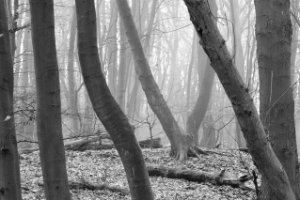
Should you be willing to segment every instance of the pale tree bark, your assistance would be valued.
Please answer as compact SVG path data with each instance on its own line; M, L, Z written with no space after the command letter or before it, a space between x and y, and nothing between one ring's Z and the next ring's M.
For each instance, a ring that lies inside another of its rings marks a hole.
M250 94L237 70L230 54L225 44L226 44L218 29L215 19L211 12L207 1L191 0L184 0L190 14L193 23L201 39L202 46L209 57L211 61L211 64L218 76L224 88L226 93L230 100L246 140L249 151L255 164L260 172L267 180L275 200L296 200L295 196L287 175L280 162L273 150L269 141L268 140L261 121Z
M21 71L20 78L19 90L17 90L18 94L21 95L22 100L21 105L21 109L26 109L27 100L29 99L32 93L32 91L31 87L33 87L33 86L30 82L31 74L34 70L34 68L32 50L31 30L26 30L24 34L23 43L23 66ZM33 121L32 121L27 117L21 121L26 122L23 125L22 129L21 134L25 139L29 141L33 139L34 125ZM25 143L24 147L29 147L32 145L29 143Z
M232 20L233 44L233 58L235 63L238 68L239 73L240 73L243 80L244 82L245 80L244 59L242 43L241 38L242 33L242 29L240 21L240 6L239 1L234 0L230 0L231 22ZM236 136L236 142L239 148L245 148L246 144L245 145L245 140L243 136L237 119L236 120L236 130L235 128Z
M187 120L187 126L186 130L188 134L192 136L194 145L198 146L199 144L199 136L198 131L208 109L209 104L213 87L214 83L214 79L215 73L211 67L207 57L201 48L203 55L201 57L205 59L200 62L204 62L205 69L203 75L203 79L200 81L199 79L199 85L200 91L195 105L192 111ZM198 65L199 68L203 66L204 65Z
M210 148L214 148L216 146L217 142L217 136L216 131L214 127L214 120L212 115L207 115L206 120L205 119L202 128L203 126L203 134L200 142L200 146L203 147Z
M78 27L78 44L79 58L84 79L85 84L94 109L97 115L110 135L121 158L127 177L131 193L132 200L154 200L146 167L143 158L141 150L134 135L134 131L128 120L112 96L106 83L105 78L101 70L101 65L99 59L97 47L96 24L96 16L94 4L94 1L86 0L76 0L77 21Z
M190 59L188 68L187 73L189 75L187 75L186 98L186 110L188 111L190 109L191 87L192 72L195 65L195 55L197 51L196 51L198 43L197 40L198 37L196 32L194 32L193 35L192 46L191 57Z
M7 21L8 23L5 1L0 1L0 69L0 138L0 149L1 147L0 156L0 199L7 200L21 200L20 172L19 166L19 162L16 138L15 130L14 126L13 105L13 61L11 51L11 46L10 39Z
M199 90L200 92L195 105L190 115L188 116L186 128L187 134L189 134L193 139L193 144L197 146L198 144L199 146L199 136L198 132L201 124L204 118L208 108L214 83L214 79L215 73L211 67L208 59L207 56L203 50L203 49L198 43L197 48L197 54L199 59L200 59L197 64L198 64ZM211 0L209 3L212 11L215 16L217 13L217 8L216 4L214 0ZM200 81L200 75L201 69L203 65L205 69L202 77L203 77L202 81ZM204 63L204 65L203 64L199 65L201 64L199 63ZM198 35L194 37L198 37Z
M22 51L21 53L22 38L23 38L25 33L27 30L28 29L23 29L17 32L16 41L16 49L14 59L14 82L15 86L18 86L18 81L20 76L21 62L21 57ZM16 13L18 16L18 21L17 25L23 25L26 23L27 13L19 13L17 9L19 9L19 5L18 7L15 7L15 15ZM18 0L17 0L14 2L18 5L19 4ZM14 91L18 92L18 88ZM20 8L25 8L25 6L23 6ZM23 1L20 2L23 3Z
M127 83L129 67L130 62L130 58L128 56L128 52L126 42L126 34L123 26L121 22L121 20L119 20L120 38L120 48L119 63L118 82L118 86L117 99L118 103L123 111L124 113L125 111L125 96Z
M45 186L45 195L47 200L71 200L68 184L68 181L66 169L66 164L62 132L61 119L61 107L59 81L59 75L56 52L54 22L54 6L52 0L30 0L31 14L32 36L34 55L35 70L36 76L37 98L37 133L39 142L40 156L44 182Z
M84 104L84 116L82 120L82 126L81 134L84 135L92 135L94 130L93 129L93 124L94 112L92 108L91 101L90 103L89 97L86 91L84 91L84 95L85 99Z
M113 95L115 95L116 85L117 65L117 23L118 15L116 6L115 1L111 0L110 3L110 16L111 14L106 40L107 46L106 53L107 65L108 81L108 85Z
M186 158L189 146L187 145L188 141L187 137L182 133L179 126L171 112L155 81L153 76L148 62L145 56L136 27L135 26L131 13L127 0L117 0L118 9L123 23L125 28L127 37L132 50L133 55L135 62L135 69L138 76L140 82L145 93L149 104L151 108L158 118L163 128L166 133L169 140L176 156L180 161Z
M169 45L169 52L171 52L171 56L172 58L170 62L169 68L170 68L169 74L168 87L168 94L167 98L173 97L174 95L174 82L176 78L175 77L175 72L178 71L177 66L178 56L179 40L178 31L174 31L173 34L172 40L168 43ZM171 15L173 18L177 18L178 17L179 1L172 1L172 5L170 11ZM176 28L176 20L172 20L174 28L175 26Z
M133 119L137 116L134 116L138 113L136 111L137 105L140 99L139 95L138 95L140 91L140 86L138 78L136 74L132 68L135 66L131 65L130 66L130 77L133 75L134 78L130 79L129 89L131 89L131 90L128 94L127 111L128 109L127 115L131 118ZM137 25L137 30L140 36L143 31L144 26L144 22L142 25L141 21L145 18L141 18L144 16L142 15L141 14L140 8L141 6L141 0L137 0L132 2L133 16L135 21ZM120 20L120 21L124 29L125 29L121 19ZM126 38L126 30L124 30L125 36ZM132 90L131 88L132 86Z
M69 91L68 89L70 105L69 106L71 122L71 130L77 134L79 132L78 113L78 105L76 87L75 73L74 58L75 43L76 35L76 11L74 6L74 9L71 23L69 39L68 62L67 71L68 69L68 85Z
M261 118L271 142L273 148L276 154L286 171L297 198L300 199L299 176L299 170L295 130L294 113L293 87L291 87L292 82L291 71L291 52L292 26L290 16L290 0L273 0L259 1L255 0L256 16L256 27L257 49L257 53L259 69L260 91L260 112ZM276 194L271 192L271 188L267 189L267 181L263 184L262 199L274 199Z
M151 7L150 16L148 17L148 5L150 1L144 1L143 5L141 6L141 0L138 0L134 1L132 6L134 15L133 16L137 25L137 31L139 36L141 36L144 31L146 32L146 37L142 45L143 45L144 50L146 56L150 52L152 47L150 45L151 39L151 35L154 21L156 12L157 0L153 1ZM139 113L136 111L139 111L138 107L139 107L141 99L140 95L138 95L140 92L140 83L138 79L138 77L134 71L135 70L131 70L134 77L133 82L132 90L128 99L129 99L128 104L128 115L132 117L134 119L136 114L138 118ZM147 24L143 22L147 19ZM142 6L142 14L141 11L140 6L141 8Z

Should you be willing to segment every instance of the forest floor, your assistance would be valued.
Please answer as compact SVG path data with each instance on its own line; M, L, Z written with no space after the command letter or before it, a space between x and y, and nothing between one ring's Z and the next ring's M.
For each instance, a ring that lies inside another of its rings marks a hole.
M83 189L72 187L71 191L73 200L117 200L130 199L130 196L126 193L128 186L123 168L118 153L114 150L88 151L81 152L71 151L66 152L69 182L90 185L106 185L121 188L121 190L112 191L87 187ZM219 174L225 170L225 175L230 176L235 179L250 172L254 169L250 156L246 153L233 150L220 150L218 149L210 150L209 155L200 155L199 158L190 158L184 163L180 163L169 156L169 149L165 148L159 149L144 149L143 152L147 166L161 166L185 170L187 169L203 171ZM174 179L158 177L151 177L151 182L153 191L157 200L239 200L245 200L256 199L255 190L241 189L223 185L216 185L207 182L201 183L192 182L181 179ZM23 200L40 200L45 199L43 192L42 177L38 152L34 152L29 154L21 154L21 175ZM254 188L251 180L247 182L250 188Z

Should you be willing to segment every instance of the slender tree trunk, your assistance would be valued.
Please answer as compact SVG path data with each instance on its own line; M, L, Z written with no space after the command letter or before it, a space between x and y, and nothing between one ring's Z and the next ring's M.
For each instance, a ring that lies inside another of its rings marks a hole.
M106 39L107 44L108 42L106 53L108 78L108 85L113 95L115 95L116 84L117 66L117 23L118 15L116 6L115 2L112 0L110 2L110 15L111 15L108 29L108 33Z
M197 51L196 51L198 44L197 38L198 38L197 34L195 31L193 34L192 48L190 61L189 61L187 81L186 101L186 109L189 110L190 108L190 102L191 94L190 96L191 86L192 72L195 65L195 55Z
M13 105L13 61L11 51L11 47L10 38L8 30L8 23L5 1L0 1L0 69L0 138L0 191L0 200L21 200L20 172L19 167L19 162L16 138L15 130L14 126Z
M76 133L80 132L79 131L79 127L78 120L77 115L78 117L78 110L76 88L76 83L74 73L75 75L74 58L75 43L76 35L76 12L75 8L74 8L72 20L70 30L69 42L68 61L68 68L67 66L68 72L68 81L69 91L68 89L69 94L69 98L70 104L69 103L70 109L70 114L72 131Z
M265 131L249 92L242 80L233 62L230 54L225 44L226 44L217 27L215 18L211 13L209 5L207 1L189 0L184 0L190 14L193 23L201 39L201 42L205 51L210 58L212 66L216 72L224 88L226 93L230 100L246 140L248 148L253 160L262 176L266 177L271 190L270 192L274 195L274 200L296 200L295 196L287 175L276 155L273 150L270 143L267 139Z
M80 62L85 84L94 109L97 115L110 135L121 158L127 177L132 197L133 200L152 200L154 199L150 184L149 179L143 158L141 150L134 135L134 132L126 117L112 96L106 84L104 76L100 70L101 66L99 59L97 48L96 23L96 16L95 12L94 1L86 0L76 0L77 19L78 29L78 49Z
M238 70L241 75L243 79L244 82L245 80L244 59L242 43L241 38L242 33L242 29L240 25L240 18L239 13L240 15L240 9L239 2L235 0L230 0L230 5L231 15L233 34L233 55L234 61L236 65L238 68ZM239 148L243 148L246 146L245 141L243 136L239 125L237 119L235 119L236 123L235 134L236 132L236 141Z
M56 54L54 20L54 15L53 0L30 0L31 12L32 37L34 54L37 94L37 132L39 143L41 163L45 187L45 195L47 200L71 200L69 189L65 161L65 156L62 132L61 119L61 107L59 81L59 74Z
M207 57L203 51L202 49L202 54L203 54L202 58L205 58L206 61L200 61L204 63L205 63L205 68L202 81L199 80L199 86L200 90L198 98L196 103L192 112L189 116L187 122L187 133L193 137L193 142L196 147L199 143L199 140L198 133L200 126L204 118L209 105L212 90L214 81L214 77L215 73L211 67ZM197 66L200 68L201 66L202 65Z
M120 32L120 46L119 65L118 84L118 90L117 97L118 103L123 111L124 113L125 111L125 97L127 81L127 74L129 70L128 54L126 42L126 34L124 28L122 23L121 25L121 19L119 24Z
M273 0L259 1L255 0L256 16L256 27L257 49L257 53L259 68L260 92L260 112L262 121L267 131L273 148L276 154L286 171L297 198L300 199L299 176L299 170L294 119L294 108L293 91L291 73L291 51L292 29L290 14L290 0ZM276 194L263 187L266 199L274 199Z
M197 49L198 59L199 59L197 63L198 65L199 88L199 95L195 105L190 115L188 116L186 129L188 134L193 138L193 142L196 147L199 143L199 136L198 131L207 111L209 104L213 87L215 73L211 67L207 56L203 50L202 46L199 46L199 44L197 44ZM214 0L213 1L211 0L209 4L214 15L218 14L217 13L217 8L216 4ZM203 66L205 67L202 81L200 81L201 77L200 76ZM198 35L194 35L197 39L195 41L199 38ZM200 66L200 63L204 63L202 64Z
M188 148L187 139L182 133L178 124L173 116L156 83L153 76L143 50L130 10L127 0L117 0L117 3L122 21L126 30L126 34L134 56L136 72L141 83L143 89L146 95L148 102L154 113L155 113L163 127L170 141L172 147L175 152L176 157L180 160L186 159Z
M217 140L217 136L216 131L214 127L214 121L212 115L208 115L206 118L205 123L203 125L203 135L200 142L200 146L202 146L208 148L212 148L216 146Z

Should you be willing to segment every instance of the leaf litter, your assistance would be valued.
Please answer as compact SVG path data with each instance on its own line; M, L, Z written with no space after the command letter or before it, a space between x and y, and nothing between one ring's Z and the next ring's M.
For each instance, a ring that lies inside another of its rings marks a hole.
M113 187L121 188L128 191L128 186L125 173L119 157L115 149L110 150L92 151L90 150L82 152L72 151L66 151L67 167L69 182L76 183L104 184ZM172 168L198 170L219 174L224 169L227 176L237 179L241 176L251 172L251 170L255 170L251 158L248 154L234 150L224 150L214 149L214 153L209 153L209 155L200 155L200 158L190 158L184 163L179 162L169 156L169 148L162 148L158 149L143 149L143 154L147 165L168 167ZM150 177L153 192L156 200L219 200L249 200L256 199L255 191L246 190L223 185L214 185L210 183L199 183L188 181L181 179L174 179L158 177ZM45 200L42 183L42 175L40 166L39 153L35 152L28 154L21 154L21 169L22 192L24 200ZM71 191L73 200L127 200L131 199L129 195L107 190L92 190L88 189L72 188ZM251 181L246 182L253 188Z

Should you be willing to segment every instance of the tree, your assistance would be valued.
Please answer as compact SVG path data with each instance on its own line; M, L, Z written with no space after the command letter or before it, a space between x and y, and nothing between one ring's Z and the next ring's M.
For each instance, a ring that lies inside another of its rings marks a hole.
M137 200L141 199L148 200L152 200L154 199L150 184L148 175L143 158L141 150L134 135L134 131L128 120L115 100L110 92L106 83L105 78L101 70L101 64L99 58L97 47L96 15L94 1L86 0L76 0L76 6L78 30L78 50L80 63L85 84L95 112L110 135L121 158L127 177L132 197L132 199Z
M179 160L183 160L187 157L187 153L189 148L188 142L188 138L183 134L177 122L171 112L163 96L160 91L158 86L155 81L150 68L149 64L147 60L141 43L139 37L136 27L133 20L129 6L127 0L116 0L121 18L125 28L127 37L132 50L133 55L135 62L135 69L138 76L140 82L145 93L149 104L151 108L158 118L170 142L176 156Z
M193 137L194 146L199 144L199 140L198 133L200 126L205 116L206 112L208 108L212 90L214 83L214 76L215 74L211 67L207 57L203 51L203 49L201 52L202 56L198 55L199 57L204 58L205 67L202 81L199 80L199 85L200 91L195 105L192 111L187 120L187 126L186 124L187 133ZM198 65L198 69L199 68L204 65ZM201 48L203 47L198 47Z
M68 89L69 96L71 121L71 125L72 131L76 133L76 135L79 131L78 114L78 108L77 110L78 104L76 86L74 66L74 52L75 48L76 28L76 12L74 7L70 30L69 41L68 60L68 67L67 65L68 71L68 81L69 91Z
M0 126L0 149L1 147L0 156L0 199L7 200L21 200L20 173L17 147L15 130L14 126L13 105L13 63L11 51L11 46L9 33L8 29L6 5L5 4L6 1L0 1L0 117L1 121Z
M207 56L203 50L202 47L197 44L197 51L196 51L198 55L198 67L199 87L200 91L195 105L190 115L188 116L186 128L187 133L192 136L194 145L198 145L199 143L199 139L198 132L201 124L204 118L209 105L210 98L214 83L214 78L215 74L213 70L210 65L210 63L208 60ZM216 14L217 12L217 8L216 4L214 0L211 0L209 4L213 13ZM200 82L201 67L202 69L203 65L200 65L200 62L204 64L204 68L203 78ZM195 35L196 38L194 42L198 41L198 37L199 36Z
M63 200L67 200L71 199L69 189L65 161L65 156L62 132L61 119L61 107L59 81L59 75L56 52L54 22L54 15L53 0L30 0L31 13L32 37L33 44L37 94L37 132L39 143L41 163L45 188L45 195L47 200L55 200L59 199Z
M213 68L217 74L224 88L226 93L230 100L239 123L247 143L248 148L254 162L263 177L265 177L270 187L270 192L274 195L274 199L296 200L296 199L287 175L280 162L276 156L267 137L255 106L247 88L243 82L234 64L225 42L219 31L214 17L211 12L207 1L191 0L184 0L190 14L192 23L193 23L201 40L201 43L211 62Z
M241 37L242 35L242 29L240 20L241 16L240 15L241 11L240 10L240 6L238 1L230 0L230 6L232 25L233 39L233 55L234 61L236 65L238 68L238 70L241 75L243 79L244 82L245 80L244 59L242 43ZM236 119L236 141L239 148L245 148L245 141L242 135L241 130L237 121Z
M262 121L269 137L273 148L276 154L283 166L288 176L294 191L298 199L300 199L299 176L299 169L295 129L294 114L294 106L291 71L291 56L292 26L290 16L290 0L268 0L266 1L255 1L256 19L257 54L259 69L260 93L260 113ZM274 199L275 194L270 192L263 183L263 195L265 199Z

